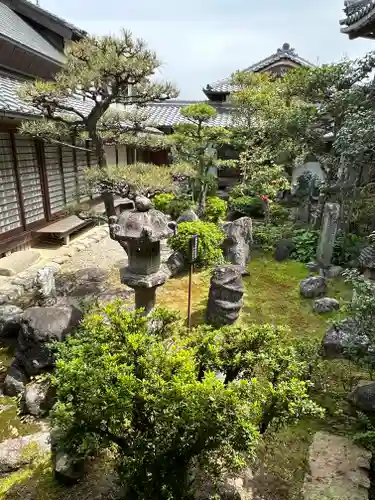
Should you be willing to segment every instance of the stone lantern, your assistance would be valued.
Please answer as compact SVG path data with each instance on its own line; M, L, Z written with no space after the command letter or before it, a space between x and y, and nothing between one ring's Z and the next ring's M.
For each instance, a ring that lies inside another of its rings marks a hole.
M138 196L135 201L135 210L124 212L118 217L110 217L110 232L111 238L119 242L128 254L128 266L121 270L121 282L135 290L135 308L144 308L146 315L155 307L156 288L164 284L170 275L167 267L161 265L161 254L160 241L173 235L173 231L169 226L167 217L161 212L154 209L150 200L142 196Z

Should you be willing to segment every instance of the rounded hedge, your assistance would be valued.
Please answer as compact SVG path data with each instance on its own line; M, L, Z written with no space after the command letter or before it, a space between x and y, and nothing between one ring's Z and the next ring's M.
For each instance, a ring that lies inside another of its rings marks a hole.
M174 194L170 193L162 193L157 195L152 199L155 209L167 214L169 213L169 210L171 202L176 198Z
M261 217L263 214L263 206L262 201L259 197L245 196L235 198L229 198L229 209L233 212L239 214L243 216L256 217Z
M181 252L181 253L188 262L189 242L193 235L198 235L198 257L195 265L202 267L212 265L220 264L224 261L222 251L220 247L224 240L224 232L215 224L210 222L197 221L193 222L184 222L178 225L178 231L176 235L170 238L168 242L170 247L175 251Z
M225 218L227 210L227 202L219 197L215 196L216 197L208 197L206 202L204 217L206 221L216 223L220 220L226 219Z

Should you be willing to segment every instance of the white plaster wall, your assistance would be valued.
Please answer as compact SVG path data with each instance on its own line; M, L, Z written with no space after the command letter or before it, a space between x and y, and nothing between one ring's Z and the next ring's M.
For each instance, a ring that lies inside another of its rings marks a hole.
M306 162L305 164L301 165L298 166L293 169L292 178L292 185L295 184L299 176L303 174L304 172L309 171L314 175L318 176L322 181L325 179L325 174L321 167L319 162Z
M116 166L116 157L115 146L106 146L105 149L107 160L107 165L110 166Z

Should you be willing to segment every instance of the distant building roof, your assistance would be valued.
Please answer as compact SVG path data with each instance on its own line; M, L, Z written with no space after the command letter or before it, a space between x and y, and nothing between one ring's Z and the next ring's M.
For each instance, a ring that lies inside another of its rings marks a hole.
M282 47L278 49L275 53L256 63L243 70L245 72L260 72L280 61L288 60L300 66L307 67L314 67L315 65L298 55L295 51L288 43L284 43ZM235 89L231 82L233 78L231 76L208 85L204 91L206 93L229 93Z
M34 116L37 117L41 115L40 111L29 104L21 100L17 91L24 81L6 76L0 74L0 113L6 116L13 116L11 115L30 117ZM152 103L145 108L148 115L148 121L151 126L158 127L172 127L175 125L185 123L191 123L179 113L181 108L198 101L168 101L160 103ZM230 106L218 103L209 103L215 105L218 115L208 122L207 125L212 126L221 126L226 127L231 125ZM84 114L89 114L92 108L92 102L88 100L84 101L77 98L72 100L71 104Z
M44 57L60 64L64 63L65 59L64 55L52 46L48 41L21 18L21 17L5 4L0 3L0 38L7 39L21 46L27 50L38 53Z
M87 33L83 30L77 27L64 19L61 18L52 13L51 12L28 0L12 0L12 8L14 6L14 10L18 11L20 8L24 7L58 24L70 30L74 33L80 36L85 36Z
M349 35L354 32L369 25L375 21L375 0L346 0L344 4L345 6L344 11L346 15L345 19L340 20L340 25L342 25L341 32Z

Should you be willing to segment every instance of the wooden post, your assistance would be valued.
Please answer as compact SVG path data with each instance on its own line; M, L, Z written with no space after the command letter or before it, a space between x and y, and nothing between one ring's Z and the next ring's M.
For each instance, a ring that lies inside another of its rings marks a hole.
M192 292L192 281L193 269L194 265L191 263L189 263L189 276L188 295L188 328L191 329L191 310Z
M19 170L17 153L14 132L9 131L12 151L13 161L13 167L15 175L16 181L16 188L19 208L19 212L21 224L25 232L27 227L23 193L21 183Z
M191 329L191 320L192 298L192 279L194 267L194 263L197 259L198 249L198 235L193 235L189 242L189 273L188 296L188 328Z

